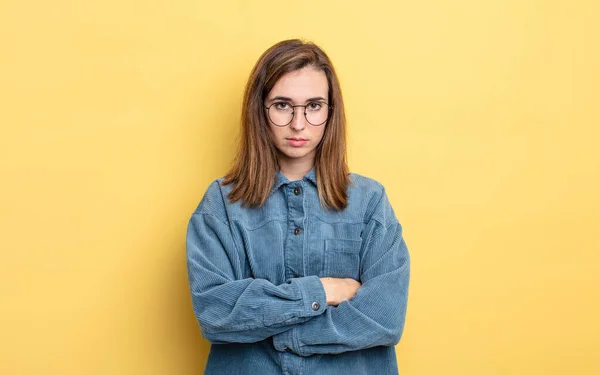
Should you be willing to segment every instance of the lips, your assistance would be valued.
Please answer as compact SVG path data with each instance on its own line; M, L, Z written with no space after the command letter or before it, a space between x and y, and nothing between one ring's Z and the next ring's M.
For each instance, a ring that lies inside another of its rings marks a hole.
M290 145L293 147L300 147L304 145L309 141L307 139L294 137L292 138L286 138L287 141L289 145Z

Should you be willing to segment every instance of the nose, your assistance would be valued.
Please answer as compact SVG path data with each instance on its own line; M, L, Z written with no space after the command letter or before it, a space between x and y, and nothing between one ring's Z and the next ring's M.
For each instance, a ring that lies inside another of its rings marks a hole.
M294 109L294 116L290 125L294 130L298 130L299 131L304 129L306 125L305 108L306 107L297 107L295 108Z

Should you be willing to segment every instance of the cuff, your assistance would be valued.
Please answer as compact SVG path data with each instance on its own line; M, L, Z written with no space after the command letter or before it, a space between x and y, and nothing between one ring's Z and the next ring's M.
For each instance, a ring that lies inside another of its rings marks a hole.
M297 347L296 343L294 339L294 334L295 328L293 328L273 336L273 344L276 350L282 352L292 352L297 353Z
M310 317L319 315L325 312L327 306L326 301L326 296L324 288L319 278L315 275L294 279L296 282L301 292L306 316Z

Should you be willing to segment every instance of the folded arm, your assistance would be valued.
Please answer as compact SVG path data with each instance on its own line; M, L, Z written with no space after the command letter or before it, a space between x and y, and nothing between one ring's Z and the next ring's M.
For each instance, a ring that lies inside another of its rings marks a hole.
M314 354L332 354L384 345L392 346L398 343L403 331L406 312L410 267L409 254L402 236L402 227L396 219L384 193L371 220L367 224L363 241L363 255L361 261L361 278L362 285L353 299L341 303L337 306L328 306L324 314L319 315L280 334L273 336L273 342L276 349L282 351L291 351L302 356L308 356Z
M265 279L243 278L242 265L243 260L237 250L228 223L218 216L218 210L210 209L217 214L203 212L202 206L209 206L210 202L204 201L189 222L186 239L186 249L188 272L193 308L204 337L212 343L256 342L285 331L295 324L302 323L313 317L324 313L326 306L326 297L322 284L317 276L311 276L293 279L281 285L275 285Z

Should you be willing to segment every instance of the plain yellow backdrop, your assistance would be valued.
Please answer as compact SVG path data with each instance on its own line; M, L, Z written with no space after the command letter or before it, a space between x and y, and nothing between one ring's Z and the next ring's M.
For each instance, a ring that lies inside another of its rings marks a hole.
M187 282L184 239L187 222L209 183L226 172L234 155L243 85L255 61L266 48L284 38L299 37L315 41L327 51L337 68L348 107L350 168L384 183L402 225L412 258L412 276L406 330L397 350L402 375L448 374L600 374L600 151L600 30L598 1L336 1L76 1L0 1L0 374L201 374L209 346L201 337L192 311Z

